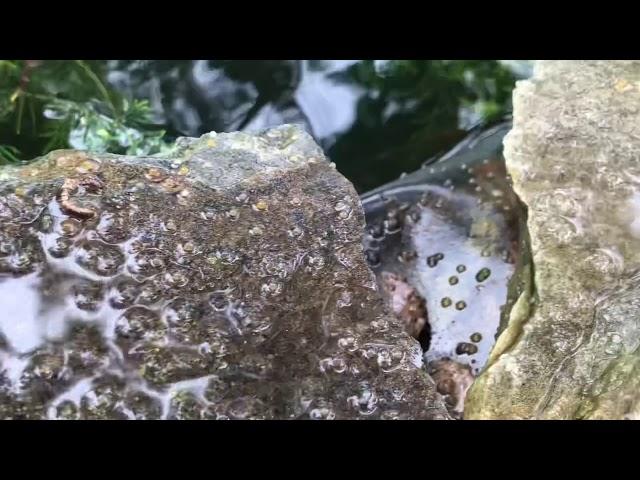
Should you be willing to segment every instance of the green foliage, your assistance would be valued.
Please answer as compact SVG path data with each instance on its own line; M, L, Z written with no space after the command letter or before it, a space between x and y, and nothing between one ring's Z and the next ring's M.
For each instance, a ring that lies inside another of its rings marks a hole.
M21 160L18 158L19 152L15 147L8 145L0 145L0 164L13 163L17 163Z
M66 148L86 149L91 151L138 155L153 154L163 151L167 146L163 140L165 132L152 124L152 113L147 100L128 100L105 84L106 61L38 61L0 60L0 162L6 163L29 159L55 149Z

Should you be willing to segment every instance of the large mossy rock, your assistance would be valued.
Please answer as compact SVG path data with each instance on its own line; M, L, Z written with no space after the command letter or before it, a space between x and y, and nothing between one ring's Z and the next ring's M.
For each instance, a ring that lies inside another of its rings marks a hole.
M473 386L467 398L465 418L556 419L640 418L640 225L638 221L640 209L640 61L541 61L536 64L533 78L519 83L514 94L514 127L505 140L505 157L516 191L527 207L533 270L532 279L512 311L509 325L498 340L490 365Z
M2 168L0 178L0 418L329 418L449 418L443 403L421 365L421 347L384 308L362 250L363 214L355 188L331 166L310 136L296 127L284 126L257 134L210 134L198 139L182 139L166 157L134 158L59 150L26 166Z

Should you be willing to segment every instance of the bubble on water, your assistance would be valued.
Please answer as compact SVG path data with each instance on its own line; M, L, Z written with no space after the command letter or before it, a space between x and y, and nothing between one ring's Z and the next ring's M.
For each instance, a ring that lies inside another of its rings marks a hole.
M460 342L456 347L456 354L461 355L473 355L478 352L478 348L475 344L465 342Z
M343 373L347 368L346 362L343 358L339 357L333 358L329 357L321 360L319 364L320 371L324 373L331 372L339 373Z
M481 333L477 332L475 332L470 336L470 340L475 343L479 343L482 339L482 337Z
M491 269L484 267L478 271L475 277L477 282L483 282L488 279L491 273Z
M462 310L466 308L466 302L465 302L461 300L457 302L456 301L455 308L458 310Z
M466 266L464 265L459 265L456 267L456 271L459 273L462 273L466 271Z
M444 254L440 253L436 253L436 254L429 256L426 261L427 265L432 268L436 267L439 262L444 259Z
M128 235L126 221L122 216L109 213L106 213L101 216L99 223L96 227L96 232L100 238L109 243L117 243L125 241Z

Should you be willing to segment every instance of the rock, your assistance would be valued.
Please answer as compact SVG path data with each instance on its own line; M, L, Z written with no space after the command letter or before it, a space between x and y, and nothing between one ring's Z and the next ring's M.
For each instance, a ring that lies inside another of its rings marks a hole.
M254 135L242 133L208 134L199 139L181 139L169 155L143 158L90 154L77 151L56 151L28 165L0 169L0 306L0 418L348 419L367 418L450 418L433 382L421 366L421 349L382 305L374 276L365 263L362 245L364 217L355 189L329 164L310 136L295 126L283 126Z
M462 418L466 394L474 379L472 372L470 367L445 358L430 362L427 369L436 383L437 391L443 395L447 402L453 415L457 418Z
M533 270L521 276L525 283L530 280L511 312L509 322L492 353L489 366L468 391L465 419L610 419L637 418L640 414L640 279L640 231L637 220L640 195L640 166L637 157L640 146L640 61L541 61L536 64L533 79L518 83L514 96L514 127L505 140L505 158L517 193L527 206Z

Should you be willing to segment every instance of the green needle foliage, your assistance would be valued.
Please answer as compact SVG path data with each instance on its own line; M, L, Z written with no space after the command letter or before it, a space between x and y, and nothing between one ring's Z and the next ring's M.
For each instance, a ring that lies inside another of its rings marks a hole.
M15 163L41 155L55 149L72 148L120 154L145 155L158 153L169 147L164 140L164 131L153 124L151 109L147 100L128 100L108 86L104 80L106 73L106 61L44 61L0 60L0 163Z

